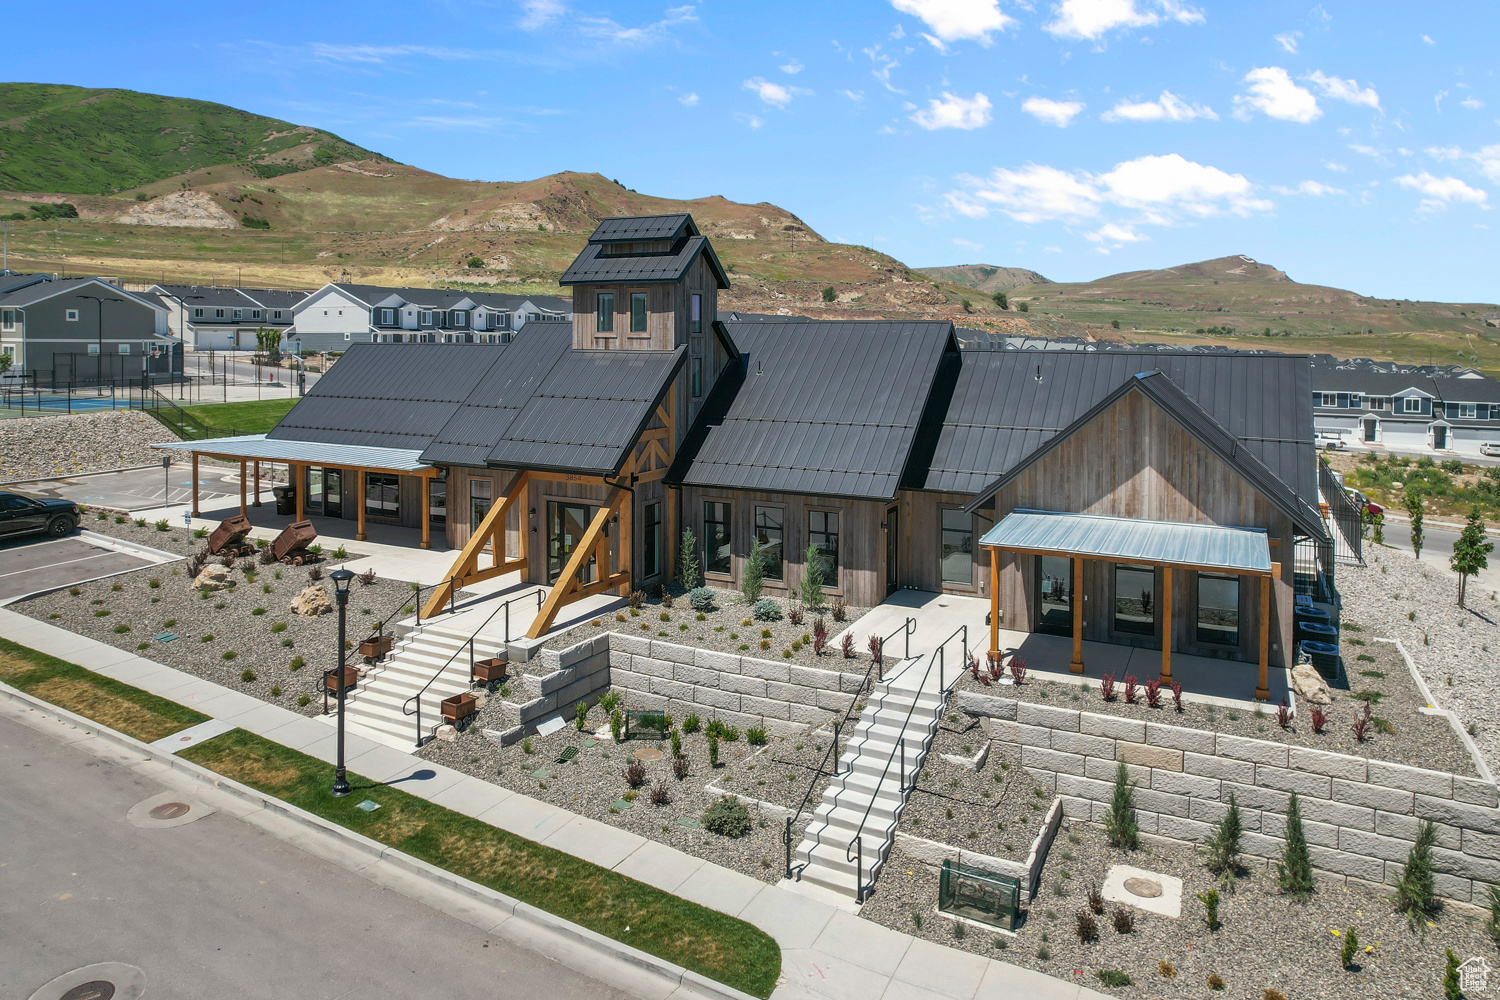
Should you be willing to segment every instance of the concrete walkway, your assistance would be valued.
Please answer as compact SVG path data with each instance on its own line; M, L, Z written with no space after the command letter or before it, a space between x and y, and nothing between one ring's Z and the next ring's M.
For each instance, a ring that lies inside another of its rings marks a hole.
M783 979L772 1000L1107 1000L1103 994L1002 962L920 940L856 917L826 902L756 880L635 835L357 736L346 736L346 764L351 771L496 826L751 923L775 939L783 951ZM335 752L335 735L326 724L55 626L0 608L0 636L185 705L215 719L331 763Z

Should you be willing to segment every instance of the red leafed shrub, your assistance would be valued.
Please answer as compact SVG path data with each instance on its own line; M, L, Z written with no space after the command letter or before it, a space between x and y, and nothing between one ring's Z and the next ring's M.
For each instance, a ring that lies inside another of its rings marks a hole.
M875 635L870 635L868 642L868 650L873 663L879 664L882 663L882 641L880 637Z
M1310 717L1313 730L1315 734L1321 734L1330 718L1321 706L1313 705L1310 711Z
M1287 729L1292 721L1292 713L1288 704L1287 700L1284 696L1278 704L1277 715L1277 721L1281 728Z
M1027 671L1026 661L1021 657L1013 655L1010 663L1009 668L1014 684L1019 687L1024 681Z
M1158 708L1160 704L1161 693L1159 688L1161 687L1160 680L1156 678L1149 678L1145 683L1147 705L1152 708Z
M1133 675L1126 675L1123 679L1125 697L1127 704L1136 704L1138 699L1137 688L1137 678Z
M1002 675L1003 669L1002 662L1003 654L996 652L987 653L989 672L989 678L991 682L998 682Z
M1100 689L1102 700L1106 702L1111 702L1115 700L1114 679L1113 674L1107 673L1101 677L1100 684Z
M841 647L842 656L846 659L850 659L855 657L854 642L854 637L850 634L843 635Z
M1368 737L1372 720L1371 705L1366 701L1363 713L1355 718L1351 726L1353 732L1359 742L1364 742Z
M1174 704L1175 710L1179 713L1183 712L1182 694L1183 688L1179 682L1174 679L1170 683L1171 692Z
M975 681L982 681L979 661L977 655L971 652L968 655L967 669Z
M634 788L638 788L646 782L647 774L644 766L639 760L631 760L624 770L623 775L627 784Z
M829 636L827 627L821 615L814 621L813 636L813 649L815 656L821 657L825 651Z

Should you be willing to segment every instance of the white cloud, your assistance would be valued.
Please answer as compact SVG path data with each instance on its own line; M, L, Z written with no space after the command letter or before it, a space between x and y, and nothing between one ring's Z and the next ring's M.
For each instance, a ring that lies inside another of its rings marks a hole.
M400 45L380 46L360 44L336 44L315 42L310 45L313 59L328 62L382 64L394 59L417 56L453 61L488 57L485 53L448 48L412 45Z
M949 128L972 130L989 124L992 117L992 104L984 93L976 93L970 100L945 91L940 99L931 99L928 108L915 111L910 117L920 127L930 130Z
M1320 71L1315 71L1303 77L1318 87L1325 97L1353 104L1367 106L1380 111L1380 103L1378 95L1373 87L1361 89L1353 78L1346 80L1324 74Z
M984 249L984 245L962 238L955 237L952 241L954 245L967 249L975 251L979 251Z
M1348 171L1348 167L1335 161L1328 161L1323 165L1330 171L1343 173Z
M540 29L559 19L568 9L561 0L522 0L522 15L519 25L523 30L532 31Z
M1301 31L1292 31L1276 34L1273 38L1288 53L1296 54L1298 50L1298 41L1301 36Z
M1053 20L1044 25L1044 29L1058 38L1097 41L1110 32L1119 29L1155 26L1165 19L1185 24L1201 23L1206 19L1200 10L1174 0L1154 0L1144 10L1133 0L1064 0L1053 7Z
M1491 181L1500 183L1500 143L1478 149L1472 153L1455 146L1429 148L1424 151L1437 160L1456 161L1464 160L1474 163L1480 172Z
M689 107L697 105L700 99L698 95L693 91L683 95L678 98L679 103Z
M1434 96L1435 108L1438 113L1441 113L1441 101L1450 94L1449 90L1444 89L1437 92Z
M1416 175L1407 175L1395 178L1395 182L1401 187L1417 191L1424 196L1420 206L1425 210L1430 211L1445 208L1454 203L1466 203L1487 207L1487 192L1470 186L1459 179L1451 176L1437 177L1425 171Z
M736 120L745 125L752 130L761 128L765 124L765 120L756 115L742 112L737 112L734 116Z
M755 77L743 82L743 89L754 91L762 101L771 106L784 109L789 106L795 96L808 94L812 92L803 88L783 85L767 80L762 77Z
M1118 122L1187 121L1198 118L1218 119L1218 115L1207 106L1193 105L1164 90L1158 100L1135 103L1123 101L1100 116L1104 121Z
M1246 95L1235 95L1233 99L1237 107L1236 116L1246 119L1253 109L1273 118L1307 124L1321 117L1322 113L1313 94L1293 81L1285 69L1278 67L1259 67L1251 70L1242 81L1248 85L1250 93Z
M1367 145L1352 144L1348 147L1358 154L1376 159L1380 159L1382 154L1376 149Z
M581 17L577 19L580 33L588 37L629 45L648 45L668 38L673 29L681 24L697 22L696 8L692 4L666 8L662 19L639 27L627 27L607 17Z
M1424 34L1420 36L1422 41L1427 45L1432 46L1436 44L1435 41L1428 35Z
M1102 244L1107 243L1112 244L1115 249L1127 243L1145 241L1147 237L1134 231L1130 226L1113 223L1106 223L1098 229L1085 234L1085 239L1091 242Z
M864 54L868 56L875 65L872 74L889 91L900 94L905 92L894 86L891 80L891 74L894 69L900 66L900 62L882 51L879 45L862 50Z
M778 66L781 71L790 75L794 75L801 72L805 67L799 60L792 58L788 63Z
M1038 119L1041 123L1062 128L1066 127L1074 117L1084 110L1086 104L1075 101L1058 101L1041 97L1030 97L1021 106L1022 111Z
M1229 173L1188 160L1176 153L1163 156L1146 156L1117 165L1114 170L1100 177L1099 181L1108 192L1112 201L1121 205L1155 210L1177 208L1197 216L1208 216L1224 211L1245 215L1272 207L1270 202L1254 197L1252 184L1242 175Z
M1274 186L1270 189L1281 195L1301 195L1315 197L1320 197L1328 195L1342 195L1347 193L1345 190L1325 185L1315 180L1305 180L1294 188L1282 186Z
M1481 100L1471 95L1460 102L1461 106L1469 110L1478 110L1484 107L1485 103Z
M1083 218L1097 215L1103 196L1088 174L1074 174L1049 166L1032 164L1015 171L997 167L986 179L964 176L958 179L968 190L953 190L945 196L951 207L962 214L978 218L987 217L992 205L1020 223L1034 223L1063 218Z
M844 89L837 92L857 104L863 103L865 96L863 91L856 91L848 89Z
M931 31L922 35L936 48L944 50L949 43L968 40L976 41L985 46L990 45L992 32L1002 31L1015 24L1015 20L1001 11L997 0L890 0L896 10L915 16L924 22Z

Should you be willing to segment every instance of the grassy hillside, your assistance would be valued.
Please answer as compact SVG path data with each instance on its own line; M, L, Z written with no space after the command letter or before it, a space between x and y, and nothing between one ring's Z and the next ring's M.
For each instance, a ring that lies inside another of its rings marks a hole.
M208 166L231 163L252 164L262 175L374 156L331 134L208 102L110 89L89 89L53 84L0 83L0 190L106 195Z
M972 288L989 296L1001 291L1009 293L1012 289L1031 284L1047 284L1051 281L1035 271L1022 268L1006 267L984 264L921 268L920 273L938 281L952 282Z

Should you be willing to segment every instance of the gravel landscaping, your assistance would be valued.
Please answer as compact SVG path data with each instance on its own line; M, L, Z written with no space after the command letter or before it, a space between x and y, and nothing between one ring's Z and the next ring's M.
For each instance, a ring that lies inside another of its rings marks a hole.
M832 605L815 614L798 601L770 598L781 614L779 620L764 621L753 617L751 607L737 591L714 590L714 607L703 613L692 608L684 594L671 595L669 608L659 593L648 596L640 607L608 614L557 635L545 643L545 648L560 650L609 630L642 635L721 652L731 652L830 670L843 669L843 657L837 637L869 609L846 607L843 622L836 620ZM817 655L812 647L816 621L821 616L830 636L822 656ZM867 637L855 637L852 648L853 658L865 660L860 672L868 665Z
M1496 685L1493 660L1500 647L1500 604L1492 593L1472 584L1469 588L1469 611L1457 607L1458 577L1433 563L1431 557L1419 561L1403 550L1370 545L1365 567L1339 567L1338 585L1344 601L1344 616L1368 626L1360 636L1380 635L1399 640L1411 655L1439 707L1454 711L1470 731L1493 772L1500 769L1500 727L1493 722ZM1345 662L1351 662L1345 633Z
M1456 904L1445 907L1418 936L1390 906L1387 889L1364 884L1321 885L1304 904L1283 896L1265 870L1248 872L1232 891L1221 892L1219 932L1209 932L1198 895L1219 885L1192 847L1157 841L1132 852L1110 848L1100 827L1076 822L1055 840L1044 869L1042 887L1014 936L969 923L963 930L937 915L938 874L896 847L861 916L935 942L1030 968L1094 990L1133 1000L1173 1000L1219 996L1260 1000L1270 988L1293 1000L1365 997L1424 998L1440 997L1445 948L1452 948L1461 961L1476 954L1497 965L1496 946L1483 931L1481 910ZM1089 886L1103 884L1107 870L1119 863L1184 879L1182 917L1173 919L1134 909L1134 927L1128 934L1116 931L1112 917L1122 904L1108 903L1098 922L1098 941L1079 943L1076 914L1086 907ZM1339 953L1346 927L1355 926L1360 943L1355 972L1341 968ZM1097 977L1098 969L1124 971L1133 984L1110 988ZM1222 993L1206 985L1211 974L1223 978Z
M946 760L942 754L973 758L987 740L976 719L950 715L935 737L934 744L898 825L899 832L974 852L1024 862L1045 817L1051 798L1020 766L1019 756L996 750L989 754L983 766L975 770ZM953 724L954 717L962 720L959 727Z
M0 481L13 481L160 464L160 453L149 448L151 444L172 440L175 436L154 418L140 411L117 410L97 413L0 420Z
M1378 634L1367 602L1348 601L1347 592L1342 630L1343 656L1350 684L1348 689L1332 688L1333 704L1324 708L1329 718L1321 735L1312 730L1311 705L1299 698L1298 715L1285 730L1278 724L1277 706L1269 705L1246 711L1183 700L1183 711L1176 712L1168 688L1162 688L1159 708L1146 704L1144 686L1139 687L1137 704L1126 703L1122 682L1116 678L1114 702L1103 701L1098 680L1072 682L1028 678L1022 685L984 685L967 674L957 687L999 697L1248 737L1473 776L1478 774L1469 751L1446 718L1418 713L1427 704L1398 651L1389 643L1373 641ZM1362 698L1371 700L1372 723L1363 742L1356 737L1351 724L1364 708Z

